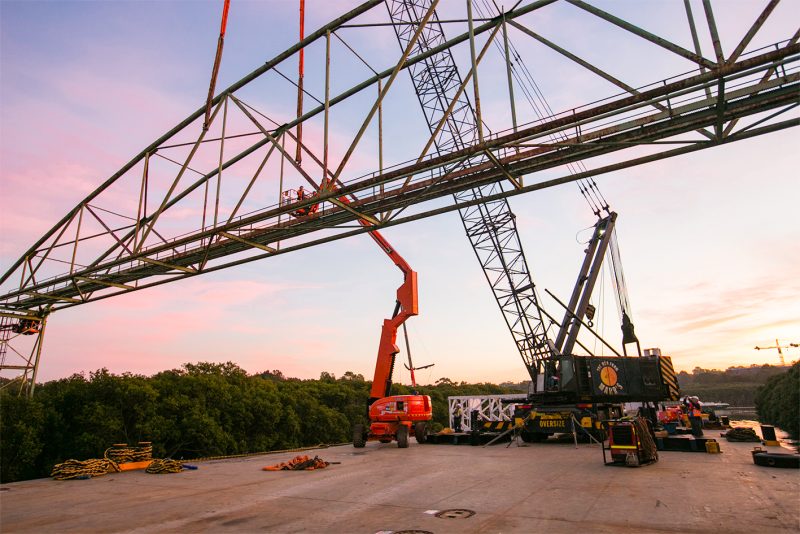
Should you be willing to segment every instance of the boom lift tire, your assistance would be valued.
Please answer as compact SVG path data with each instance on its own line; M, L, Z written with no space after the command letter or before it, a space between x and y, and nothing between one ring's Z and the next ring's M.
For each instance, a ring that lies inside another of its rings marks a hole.
M353 446L356 448L361 448L365 447L366 442L364 428L364 424L355 424L353 430Z
M426 443L427 439L427 426L425 422L416 422L414 428L414 432L417 443L421 444Z
M409 444L409 431L408 427L404 425L400 425L397 430L397 439L399 448L407 448Z

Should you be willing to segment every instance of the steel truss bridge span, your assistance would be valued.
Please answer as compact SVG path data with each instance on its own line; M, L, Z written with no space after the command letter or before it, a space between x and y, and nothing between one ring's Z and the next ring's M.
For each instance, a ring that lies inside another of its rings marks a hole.
M376 171L358 178L346 179L348 163L367 129L381 113L383 100L400 72L442 50L485 37L484 50L504 26L516 28L524 35L541 38L524 25L524 16L548 7L553 1L531 2L489 19L476 20L473 28L419 55L411 55L420 27L395 63L361 81L335 96L330 96L330 48L344 29L358 26L354 20L382 2L372 0L326 25L216 96L209 131L199 132L203 107L143 151L71 211L3 274L0 307L6 332L14 321L40 321L53 311L103 299L363 233L359 220L369 221L374 229L387 227L608 172L797 126L800 120L791 114L800 99L800 81L798 33L769 47L745 52L747 45L777 3L772 1L727 59L715 45L716 61L693 53L577 0L569 3L695 64L692 71L636 89L619 82L625 93L524 124L506 124L465 146L430 156L431 139L416 159L386 168L381 161ZM252 104L242 89L312 43L325 43L327 61L323 103L291 120L273 120ZM332 108L371 89L377 88L377 98L368 100L364 121L337 165L333 166L328 148L328 114ZM268 208L244 209L249 193L273 154L300 182L311 185L315 196L299 199L285 197L282 182L277 200ZM233 209L223 213L220 202L223 175L251 156L260 162ZM98 206L98 197L124 177L132 180L133 213ZM178 231L166 225L165 213L200 194L203 219ZM617 162L554 179L535 181L536 173L616 153ZM292 130L297 124L324 116L324 142L321 149L300 139ZM179 170L157 196L150 175L161 160L170 160ZM491 196L467 200L454 194L501 181L510 185ZM199 171L193 166L205 149L216 160ZM626 148L649 146L649 155L631 154ZM290 155L298 145L305 159L303 164ZM296 216L301 209L319 205L314 214ZM476 71L484 53L472 57L472 71ZM103 246L88 247L85 243L100 239ZM229 149L245 139L245 148ZM56 259L56 251L66 252L65 259Z
M115 286L166 274L182 278L242 263L238 260L217 265L208 262L253 249L265 251L244 261L252 261L363 233L366 228L357 228L331 236L316 238L278 249L275 244L356 222L362 216L376 217L380 214L441 198L451 200L450 205L405 216L392 217L376 226L387 227L436 215L494 199L490 197L458 204L447 197L454 193L480 185L529 174L638 145L651 144L673 136L796 104L800 95L800 72L776 78L769 82L746 84L720 97L689 102L665 112L654 112L609 126L595 125L659 102L667 102L721 83L733 82L741 76L757 74L777 64L798 61L799 44L740 62L736 65L681 80L642 93L539 124L441 156L349 182L339 189L299 203L268 209L211 229L184 236L140 251L13 291L1 297L3 307L28 310L44 306L59 309L163 283L167 280L122 288ZM517 195L612 171L744 139L800 124L800 119L788 119L716 140L699 139L684 146L581 173L523 186L497 194L497 198ZM454 163L468 161L491 151L500 163L486 162L444 173ZM291 213L318 202L331 204L315 214L295 219ZM347 210L331 202L344 195L358 195ZM568 137L556 143L542 139L555 133L563 133ZM382 185L385 192L373 194Z

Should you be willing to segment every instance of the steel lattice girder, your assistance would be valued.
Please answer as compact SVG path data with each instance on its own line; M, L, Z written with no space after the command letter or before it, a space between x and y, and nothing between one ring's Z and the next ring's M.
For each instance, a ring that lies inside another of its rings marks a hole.
M172 235L162 243L144 242L139 229L156 233L154 213L137 219L135 229L119 237L109 224L103 224L117 244L84 265L72 262L69 271L38 281L32 274L54 247L79 242L63 236L70 224L92 208L88 203L132 168L149 157L203 114L201 109L153 143L68 214L1 277L4 284L15 274L20 275L20 287L8 290L0 297L0 308L40 313L72 306L180 279L362 233L367 230L347 226L362 217L373 217L438 199L446 205L379 221L378 229L525 193L590 176L743 139L798 125L798 119L780 120L780 114L798 105L798 48L796 36L765 53L742 55L739 49L726 61L717 63L697 59L706 71L673 78L655 87L562 114L512 133L495 134L479 143L346 182L338 192L322 191L317 199L325 208L313 216L295 219L290 212L316 201L307 201L269 208L176 237ZM520 176L636 146L660 141L711 126L720 134L711 139L681 141L685 146L642 157L631 158L592 171L502 191L498 189L483 198L463 201L445 200L450 195L506 180L509 173ZM372 0L327 25L227 89L215 98L216 113L230 102L243 111L250 109L232 94L302 48L334 31L379 3ZM161 206L165 210L232 165L266 145L271 146L293 126L323 112L326 106L318 106L296 119L271 129L258 125L265 138L213 168L188 187L166 196ZM326 102L330 107L397 72L396 66L370 77ZM399 66L407 68L467 40L464 33L411 59ZM552 2L533 2L504 15L510 21ZM735 120L772 111L771 116L733 132ZM475 35L498 28L499 18L475 27ZM347 210L336 202L340 195L358 195ZM279 250L271 245L289 240L289 244ZM501 164L485 162L488 152ZM553 142L549 136L562 135L564 140ZM648 112L655 103L661 107Z

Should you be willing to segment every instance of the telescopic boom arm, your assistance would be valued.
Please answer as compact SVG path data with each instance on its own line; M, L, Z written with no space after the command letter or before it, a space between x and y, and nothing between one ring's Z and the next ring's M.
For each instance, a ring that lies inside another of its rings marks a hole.
M396 345L398 329L402 326L409 317L418 315L417 273L413 270L405 260L377 230L368 231L370 236L381 249L403 273L404 278L403 282L397 290L395 307L391 318L384 320L379 346L375 371L370 396L369 405L378 400L390 395L394 365L399 349ZM308 208L303 212L296 212L296 216L303 216L316 211L316 204ZM365 229L374 226L369 222L360 218L359 222ZM345 204L350 204L350 199L346 196L340 196L339 201ZM322 185L322 189L332 186L327 180ZM303 200L299 195L297 200Z
M375 371L370 396L370 404L379 399L389 396L391 391L393 369L399 349L396 344L398 329L409 317L418 315L417 274L377 230L368 233L372 238L402 272L404 276L404 281L397 290L397 295L395 307L392 317L384 320L380 340ZM361 221L362 226L369 227L369 222Z

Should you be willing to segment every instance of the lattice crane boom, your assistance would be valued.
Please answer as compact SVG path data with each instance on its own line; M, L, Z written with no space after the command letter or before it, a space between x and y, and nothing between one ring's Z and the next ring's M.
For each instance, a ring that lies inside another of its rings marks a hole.
M465 190L454 194L455 203L474 203L458 211L466 233L520 354L534 381L540 369L540 362L553 355L533 282L517 230L515 217L506 198L493 199L488 198L505 192L504 180ZM441 154L471 146L480 140L479 120L468 95L451 50L446 48L431 55L408 69L437 152ZM432 0L387 0L386 4L401 48L407 46L411 36L425 13L432 4ZM422 37L415 46L415 54L425 54L447 41L442 25L435 14L433 21L426 26ZM470 164L493 162L491 157L478 153L469 160ZM464 168L464 162L452 166L451 171ZM473 78L477 75L474 68L468 75Z
M794 348L800 347L800 343L789 343L785 345L781 345L778 339L776 337L775 345L771 346L761 347L757 346L753 348L756 350L766 350L777 349L781 366L786 366L783 349Z

